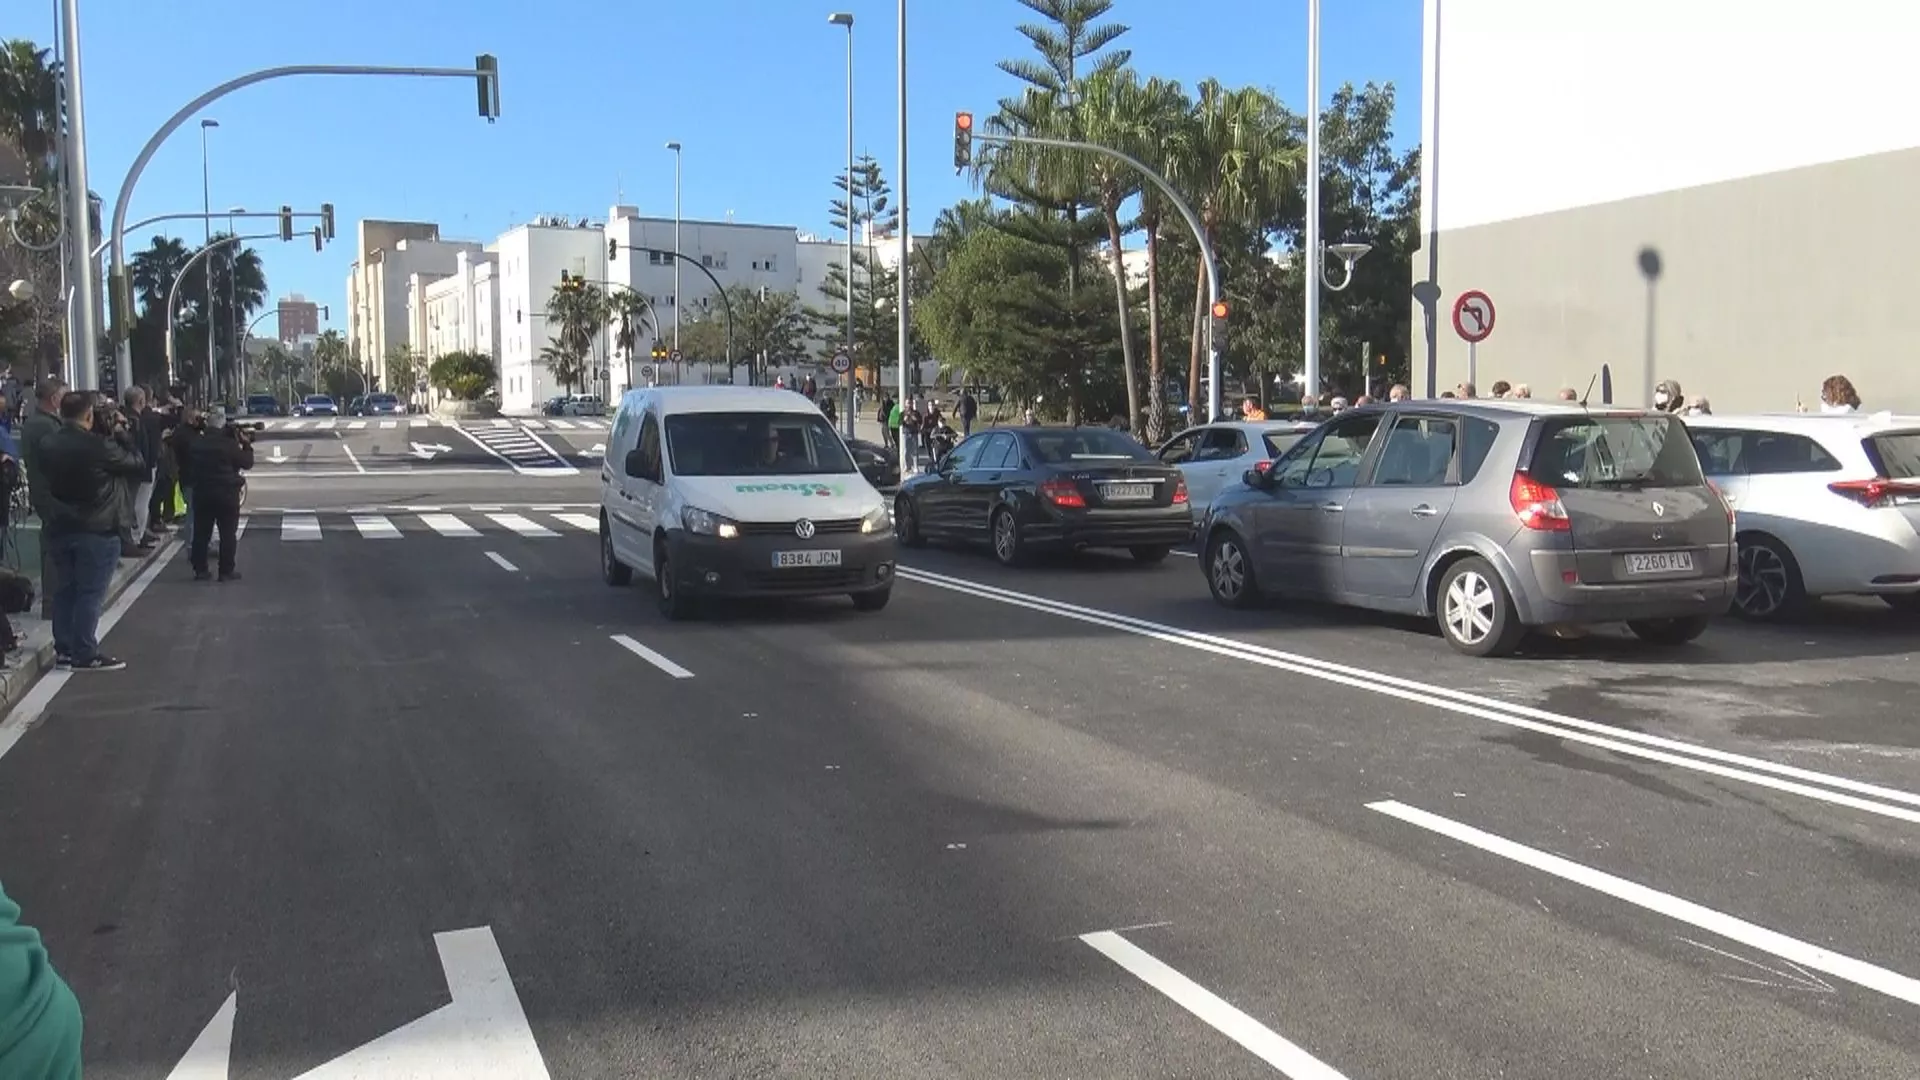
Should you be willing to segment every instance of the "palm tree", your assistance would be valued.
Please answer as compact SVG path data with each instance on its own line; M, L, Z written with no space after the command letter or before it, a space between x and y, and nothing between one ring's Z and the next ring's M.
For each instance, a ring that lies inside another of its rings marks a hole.
M1148 316L1148 407L1146 438L1154 446L1165 436L1166 409L1159 268L1161 229L1169 209L1163 194L1151 184L1142 188L1136 224L1144 232L1146 252L1145 269ZM1121 147L1146 163L1157 165L1165 177L1166 163L1184 156L1192 105L1179 83L1152 77L1140 88L1136 112L1135 145Z
M163 307L172 288L191 254L182 240L174 237L154 236L147 248L135 253L130 259L130 273L137 300L143 308L157 311Z
M604 298L605 314L608 323L614 327L614 346L625 357L631 374L631 362L642 334L646 333L651 338L657 339L660 331L653 324L653 312L646 297L628 287L620 286L609 291Z
M1252 87L1230 90L1211 78L1199 84L1197 101L1180 155L1168 163L1175 173L1170 179L1194 205L1210 246L1221 224L1256 226L1284 195L1302 168L1300 149L1291 136L1289 117L1269 93ZM1198 401L1207 310L1205 259L1199 259L1187 393L1190 405Z
M1140 435L1142 412L1127 277L1124 265L1122 207L1147 185L1136 168L1102 154L1091 159L1090 167L1097 204L1107 227L1110 268L1114 281L1130 431ZM1144 88L1131 68L1107 67L1083 81L1077 111L1084 140L1131 154L1147 142Z
M59 66L49 60L50 52L25 39L12 39L0 44L0 137L20 153L28 168L30 182L41 183L49 176L61 126L59 114Z
M576 351L568 344L557 338L541 348L539 359L547 368L557 383L570 393L583 382L585 371L585 353Z
M319 335L315 343L313 357L315 368L321 371L331 370L344 367L349 359L349 349L347 343L339 331L330 329Z
M608 302L606 296L597 286L573 279L549 295L545 311L554 330L554 340L568 358L559 369L548 364L557 379L570 388L584 384L585 359L592 354L595 341L608 322ZM572 377L561 379L562 369L572 373Z

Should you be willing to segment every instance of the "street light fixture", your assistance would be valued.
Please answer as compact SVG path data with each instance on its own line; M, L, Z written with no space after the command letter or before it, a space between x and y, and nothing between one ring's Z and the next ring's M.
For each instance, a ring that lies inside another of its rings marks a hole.
M854 16L846 11L830 14L829 23L847 29L847 128L845 205L846 209L846 353L849 365L844 389L847 397L844 413L845 432L849 438L854 435L857 403L853 393L852 362L855 348L854 257L855 204L854 197L854 96L853 83L854 67L853 36Z
M1343 278L1337 285L1326 277L1325 259L1321 260L1322 280L1328 290L1334 292L1344 291L1351 284L1355 265L1361 258L1371 250L1372 245L1359 242L1345 242L1326 246L1324 250L1340 259L1343 265Z
M674 245L676 255L682 251L681 238L682 210L682 144L677 141L668 141L664 147L675 155L675 222ZM679 352L682 343L680 310L682 299L681 293L680 258L676 257L674 261L674 291L672 299L674 339L674 351ZM679 368L676 362L676 383L679 375Z
M21 279L16 279L8 286L8 294L14 302L25 303L29 302L34 298L35 288L31 280Z

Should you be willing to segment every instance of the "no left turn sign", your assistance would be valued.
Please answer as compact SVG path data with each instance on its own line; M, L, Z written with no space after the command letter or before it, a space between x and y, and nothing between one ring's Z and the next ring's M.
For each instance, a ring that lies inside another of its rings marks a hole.
M1494 304L1486 293L1476 290L1470 290L1460 295L1452 310L1452 322L1457 334L1469 344L1477 344L1487 339L1494 329L1496 314Z

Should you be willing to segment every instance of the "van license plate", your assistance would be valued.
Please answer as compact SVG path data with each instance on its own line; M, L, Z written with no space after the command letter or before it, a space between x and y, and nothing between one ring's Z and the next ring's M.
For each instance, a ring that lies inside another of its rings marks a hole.
M842 551L838 549L787 551L773 553L772 564L775 569L821 567L837 567L842 565Z
M1131 483L1108 483L1101 486L1103 498L1108 501L1134 501L1151 500L1155 493L1155 486L1151 484Z
M1625 556L1627 572L1636 574L1693 572L1694 562L1691 552L1682 552L1628 554Z

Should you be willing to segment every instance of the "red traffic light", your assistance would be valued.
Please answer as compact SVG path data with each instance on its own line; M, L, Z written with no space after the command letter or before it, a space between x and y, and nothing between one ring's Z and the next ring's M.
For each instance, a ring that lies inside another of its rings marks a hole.
M1224 319L1228 317L1229 313L1229 306L1227 302L1223 300L1214 302L1211 309L1212 316L1217 319Z
M971 130L973 123L973 117L971 112L957 112L955 123L957 128L963 131Z

